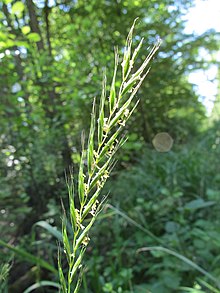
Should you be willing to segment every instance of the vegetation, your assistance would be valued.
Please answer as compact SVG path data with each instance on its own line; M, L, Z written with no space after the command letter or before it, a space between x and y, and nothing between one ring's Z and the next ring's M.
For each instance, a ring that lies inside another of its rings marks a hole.
M218 48L218 35L210 31L201 36L185 35L183 15L191 5L192 1L127 1L90 0L85 6L85 1L29 1L1 0L0 5L0 85L1 89L0 122L1 127L0 142L0 211L1 215L0 290L4 292L57 292L59 287L59 271L63 288L62 275L78 273L78 263L84 253L82 281L78 292L115 292L119 293L144 292L219 292L220 266L219 250L220 236L218 215L219 211L219 122L215 111L214 119L207 118L204 106L199 102L193 86L188 81L188 74L194 70L207 67L212 63L201 58L199 53L201 48L211 54ZM122 60L114 57L113 46L118 46L120 56L129 51L131 39L128 37L127 50L121 49L132 21L138 16L137 33L132 41L139 51L132 73L139 71L149 51L148 46L152 47L159 35L163 40L160 51L154 59L151 71L138 93L139 105L133 99L137 88L123 98L121 94L134 76L126 74L126 62L123 62L122 82L113 65L120 67ZM158 152L155 150L166 150L167 140L158 140L157 133L169 133L173 146L169 152ZM118 150L123 141L119 140L114 149L110 137L116 138L120 133L128 138L127 142ZM99 194L99 201L110 193L111 200L101 206L94 207ZM102 188L114 164L112 154L118 161L102 192ZM59 267L57 263L58 245L62 253L62 240L67 254L59 253ZM88 243L87 228L83 230L81 225L89 227L97 221L90 233ZM77 187L79 198L72 199L73 185ZM114 117L120 99L122 112ZM73 257L70 238L77 249ZM104 102L105 92L110 93L110 99ZM104 67L107 76L102 82ZM79 216L74 208L79 206ZM138 46L144 36L142 47ZM128 101L130 112L126 111ZM92 119L90 113L93 104ZM60 218L63 214L63 226ZM97 118L99 122L95 130ZM80 138L83 131L82 143Z

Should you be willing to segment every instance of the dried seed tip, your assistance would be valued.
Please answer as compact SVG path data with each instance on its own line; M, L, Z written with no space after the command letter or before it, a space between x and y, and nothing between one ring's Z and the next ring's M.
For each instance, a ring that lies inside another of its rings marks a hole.
M124 116L127 118L129 115L129 109L126 109L124 112Z
M93 205L92 205L90 213L93 217L94 216L96 215L97 204L98 206L99 202L97 199Z
M82 242L83 245L86 246L87 246L90 240L91 239L87 236L85 236Z
M125 120L120 120L119 119L118 124L124 127L126 122Z
M88 187L89 187L87 183L84 183L84 190L86 194L88 191Z
M109 130L108 119L108 118L104 118L103 130L106 134Z
M82 227L83 227L81 223L80 211L77 209L75 209L76 221L77 226L83 229Z
M107 179L109 176L109 172L106 170L103 176L104 179Z
M93 154L96 159L98 156L98 154L94 149Z

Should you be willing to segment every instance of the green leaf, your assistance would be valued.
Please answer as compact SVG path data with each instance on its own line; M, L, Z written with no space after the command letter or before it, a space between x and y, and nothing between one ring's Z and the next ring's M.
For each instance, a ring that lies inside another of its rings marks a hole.
M80 253L74 264L74 265L70 273L71 280L73 280L73 276L74 277L82 262L83 256L85 252L86 248L84 247L80 252Z
M110 91L109 102L110 114L111 114L113 109L114 109L116 102L116 90L115 88L116 78L118 63L118 53L116 49L115 51L115 65L113 77Z
M63 240L64 248L67 258L68 262L70 262L70 260L71 250L69 241L66 227L66 219L64 218L62 222L62 232Z
M156 246L152 247L145 247L138 250L138 252L149 251L157 251L164 252L168 254L172 255L184 262L195 269L214 282L219 287L220 287L220 283L219 280L207 271L183 255L176 252L172 250L168 249L164 247Z
M13 4L11 9L11 13L16 15L19 16L20 16L23 11L24 11L25 7L25 5L20 1L17 2Z
M3 1L6 5L12 2L14 0L3 0Z
M67 292L66 287L66 283L62 268L61 261L61 254L60 249L59 247L58 254L58 267L59 277L62 289L61 293L62 292Z
M104 119L104 103L106 96L106 76L104 73L103 77L102 88L102 92L100 100L99 112L98 125L98 142L99 146L101 145L103 136Z
M35 226L39 226L43 228L48 231L48 232L59 240L62 241L62 236L61 232L56 229L55 227L51 226L48 222L44 221L37 221L39 222L35 223Z
M31 33L27 35L27 37L30 41L35 42L39 42L41 39L40 35L37 33Z
M23 26L21 29L22 33L25 35L29 33L31 29L30 28L29 26Z
M0 240L0 245L7 248L12 251L21 258L31 263L33 263L46 269L54 273L57 273L57 270L51 265L45 261L40 258L37 257L20 248L15 247L7 243L2 240Z
M53 287L59 289L60 289L60 285L58 283L50 281L43 280L43 281L38 282L32 285L26 289L23 293L29 293L37 289L37 288L46 287Z
M83 168L84 160L83 162L84 156L84 150L82 150L81 159L79 168L78 181L78 194L81 205L84 201L85 196L85 192L84 177Z
M97 189L97 190L91 198L84 208L83 215L82 214L82 219L83 219L87 216L91 209L93 204L94 204L98 197L100 193L100 189Z
M165 230L169 233L173 233L177 231L179 227L179 224L175 222L171 221L167 221L169 222L166 222L165 226Z
M70 213L71 223L73 231L76 231L77 227L77 223L75 207L74 198L74 180L73 175L74 174L70 173L70 179L66 182L67 184L69 197Z
M132 66L131 62L130 64L131 54L132 38L133 32L137 18L134 21L132 26L129 32L126 42L126 46L124 54L123 61L121 65L122 65L122 69L123 81L125 81L129 74Z
M87 152L87 156L88 172L90 176L92 173L94 157L94 140L95 122L95 101L94 99L92 112L91 116L90 131L88 142Z
M7 34L6 34L2 32L0 32L0 41L6 41L8 37Z
M180 289L185 290L182 292L187 293L185 292L196 293L205 293L205 292L199 289L192 288L186 287L180 287Z
M201 208L203 208L211 206L215 204L215 202L213 201L207 201L205 202L202 198L198 198L200 199L193 200L189 202L185 205L185 209L194 210Z

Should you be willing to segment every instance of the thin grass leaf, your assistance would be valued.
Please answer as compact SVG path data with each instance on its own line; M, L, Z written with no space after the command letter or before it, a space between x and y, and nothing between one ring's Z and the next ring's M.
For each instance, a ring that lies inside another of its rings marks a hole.
M114 125L122 118L123 115L127 116L125 114L128 110L129 112L128 108L134 97L141 85L148 73L149 73L150 69L150 67L145 74L140 78L138 83L132 91L132 92L129 98L124 104L120 106L120 110L116 113L114 118L111 121L109 125L110 131ZM129 114L128 116L129 118L131 114ZM131 110L130 112L132 112Z
M83 147L82 152L80 163L78 177L78 194L80 202L80 204L83 204L85 196L84 174L83 172L84 162L84 149Z
M0 267L0 284L1 284L5 281L6 281L7 278L9 274L10 270L12 266L13 265L11 265L8 263L3 263L5 264L1 264Z
M84 219L88 214L91 210L92 207L95 203L99 195L101 190L98 188L87 204L84 208L84 210L82 216L82 220L84 220Z
M137 76L133 76L128 82L124 83L123 89L121 95L124 96L127 92L131 91L133 87L137 82L140 78L140 77L138 74Z
M71 197L70 200L70 218L73 231L74 233L77 229L77 224L76 211L74 201Z
M85 228L82 232L78 239L77 239L75 247L75 251L77 250L82 243L85 237L87 237L88 231L90 230L96 219L96 216L93 216L90 222Z
M66 219L63 219L62 226L62 235L64 247L64 251L66 255L68 262L69 264L71 260L70 258L71 254L71 250L69 242L69 240L66 227Z
M104 104L106 97L106 76L107 75L103 74L102 91L102 92L100 100L99 112L98 125L98 145L101 145L103 136L104 126Z
M111 150L114 143L117 139L122 129L122 126L119 126L115 133L112 136L105 144L105 145L102 149L97 160L97 163L102 160L105 155ZM119 119L118 120L119 122Z
M82 282L83 272L82 267L78 277L77 283L75 288L74 293L78 293Z
M35 223L34 226L38 226L44 229L59 240L60 241L62 241L62 233L54 227L47 222L45 221L39 221Z
M123 105L122 107L121 105L121 109L125 112L128 108L130 105L135 96L144 80L148 73L149 73L150 69L150 67L145 74L141 77L138 83L132 91L132 92L129 98ZM133 112L133 111L135 108L134 106L134 109L130 111L129 115L127 116L130 117ZM112 126L112 125L111 123L110 126L110 130ZM115 124L115 121L114 122Z
M12 251L18 256L22 259L39 266L48 270L56 274L57 274L57 270L51 265L47 262L42 259L35 256L20 248L15 247L7 243L2 240L0 240L0 246L7 248Z
M127 222L139 229L147 235L149 236L157 242L161 244L163 244L163 241L152 233L151 231L144 227L128 216L123 212L117 208L109 204L107 204L106 207L111 209L112 210L117 214L124 218Z
M185 287L181 287L178 289L184 290L183 293L189 292L192 293L207 293L203 291L202 290L193 288Z
M70 178L65 180L68 188L69 201L70 211L70 218L73 231L75 232L77 228L77 222L75 208L74 195L75 197L74 184L73 172L70 169Z
M132 39L133 32L135 25L136 22L138 18L137 17L134 21L132 26L129 32L126 42L125 50L124 55L123 61L121 65L122 65L122 71L123 81L125 81L127 77L128 76L131 69L130 66L131 53Z
M95 176L91 182L89 187L89 191L93 189L97 183L98 186L98 182L103 179L102 177L104 176L106 171L108 171L108 168L110 164L112 158L110 156L107 161L104 164L99 170L99 171Z
M205 287L211 291L209 292L216 293L220 293L220 290L217 289L210 285L210 284L199 278L198 277L198 282Z
M158 50L162 42L161 39L158 39L157 43L155 44L146 58L140 67L133 75L134 78L140 76L148 65L152 58Z
M71 282L72 282L75 275L82 261L83 256L86 250L85 246L80 252L80 253L77 259L74 264L73 268L71 269L70 276Z
M94 158L94 141L95 123L95 100L94 98L92 112L91 116L90 129L90 130L88 142L87 153L87 158L88 172L91 177Z
M110 116L115 107L116 103L116 86L115 86L117 70L118 66L118 59L119 59L118 55L118 51L115 47L115 64L113 77L110 91L109 102Z
M141 48L144 40L144 38L142 38L137 47L136 47L132 56L132 58L130 62L130 65L131 69L132 69L136 59Z
M24 291L23 293L29 293L39 288L46 287L53 287L59 289L61 289L60 284L59 284L55 282L44 280L39 282L38 282L32 285L25 290Z
M151 251L155 250L162 251L168 254L172 255L186 263L190 266L192 267L204 275L211 280L220 288L220 281L204 269L198 265L194 262L182 255L174 251L163 247L157 246L153 247L145 247L140 249L139 248L137 252Z
M59 277L61 288L63 293L66 293L67 291L67 287L65 278L63 272L61 262L61 249L59 246L58 253L58 267Z

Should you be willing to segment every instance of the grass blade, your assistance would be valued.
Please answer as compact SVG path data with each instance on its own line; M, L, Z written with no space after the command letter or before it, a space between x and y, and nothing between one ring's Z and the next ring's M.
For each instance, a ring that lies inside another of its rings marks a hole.
M48 270L56 274L58 273L56 269L51 265L47 262L31 254L20 248L15 247L7 243L2 240L0 240L0 246L2 246L14 252L16 255L24 260L39 266Z
M153 247L144 247L138 250L137 252L154 251L152 250L162 251L168 254L172 255L181 260L201 273L211 280L220 288L220 281L204 269L189 259L182 255L174 251L163 247L157 246Z
M59 284L55 282L44 280L39 282L38 282L32 285L26 289L23 293L29 293L39 288L44 287L53 287L59 289L60 289L60 284Z

